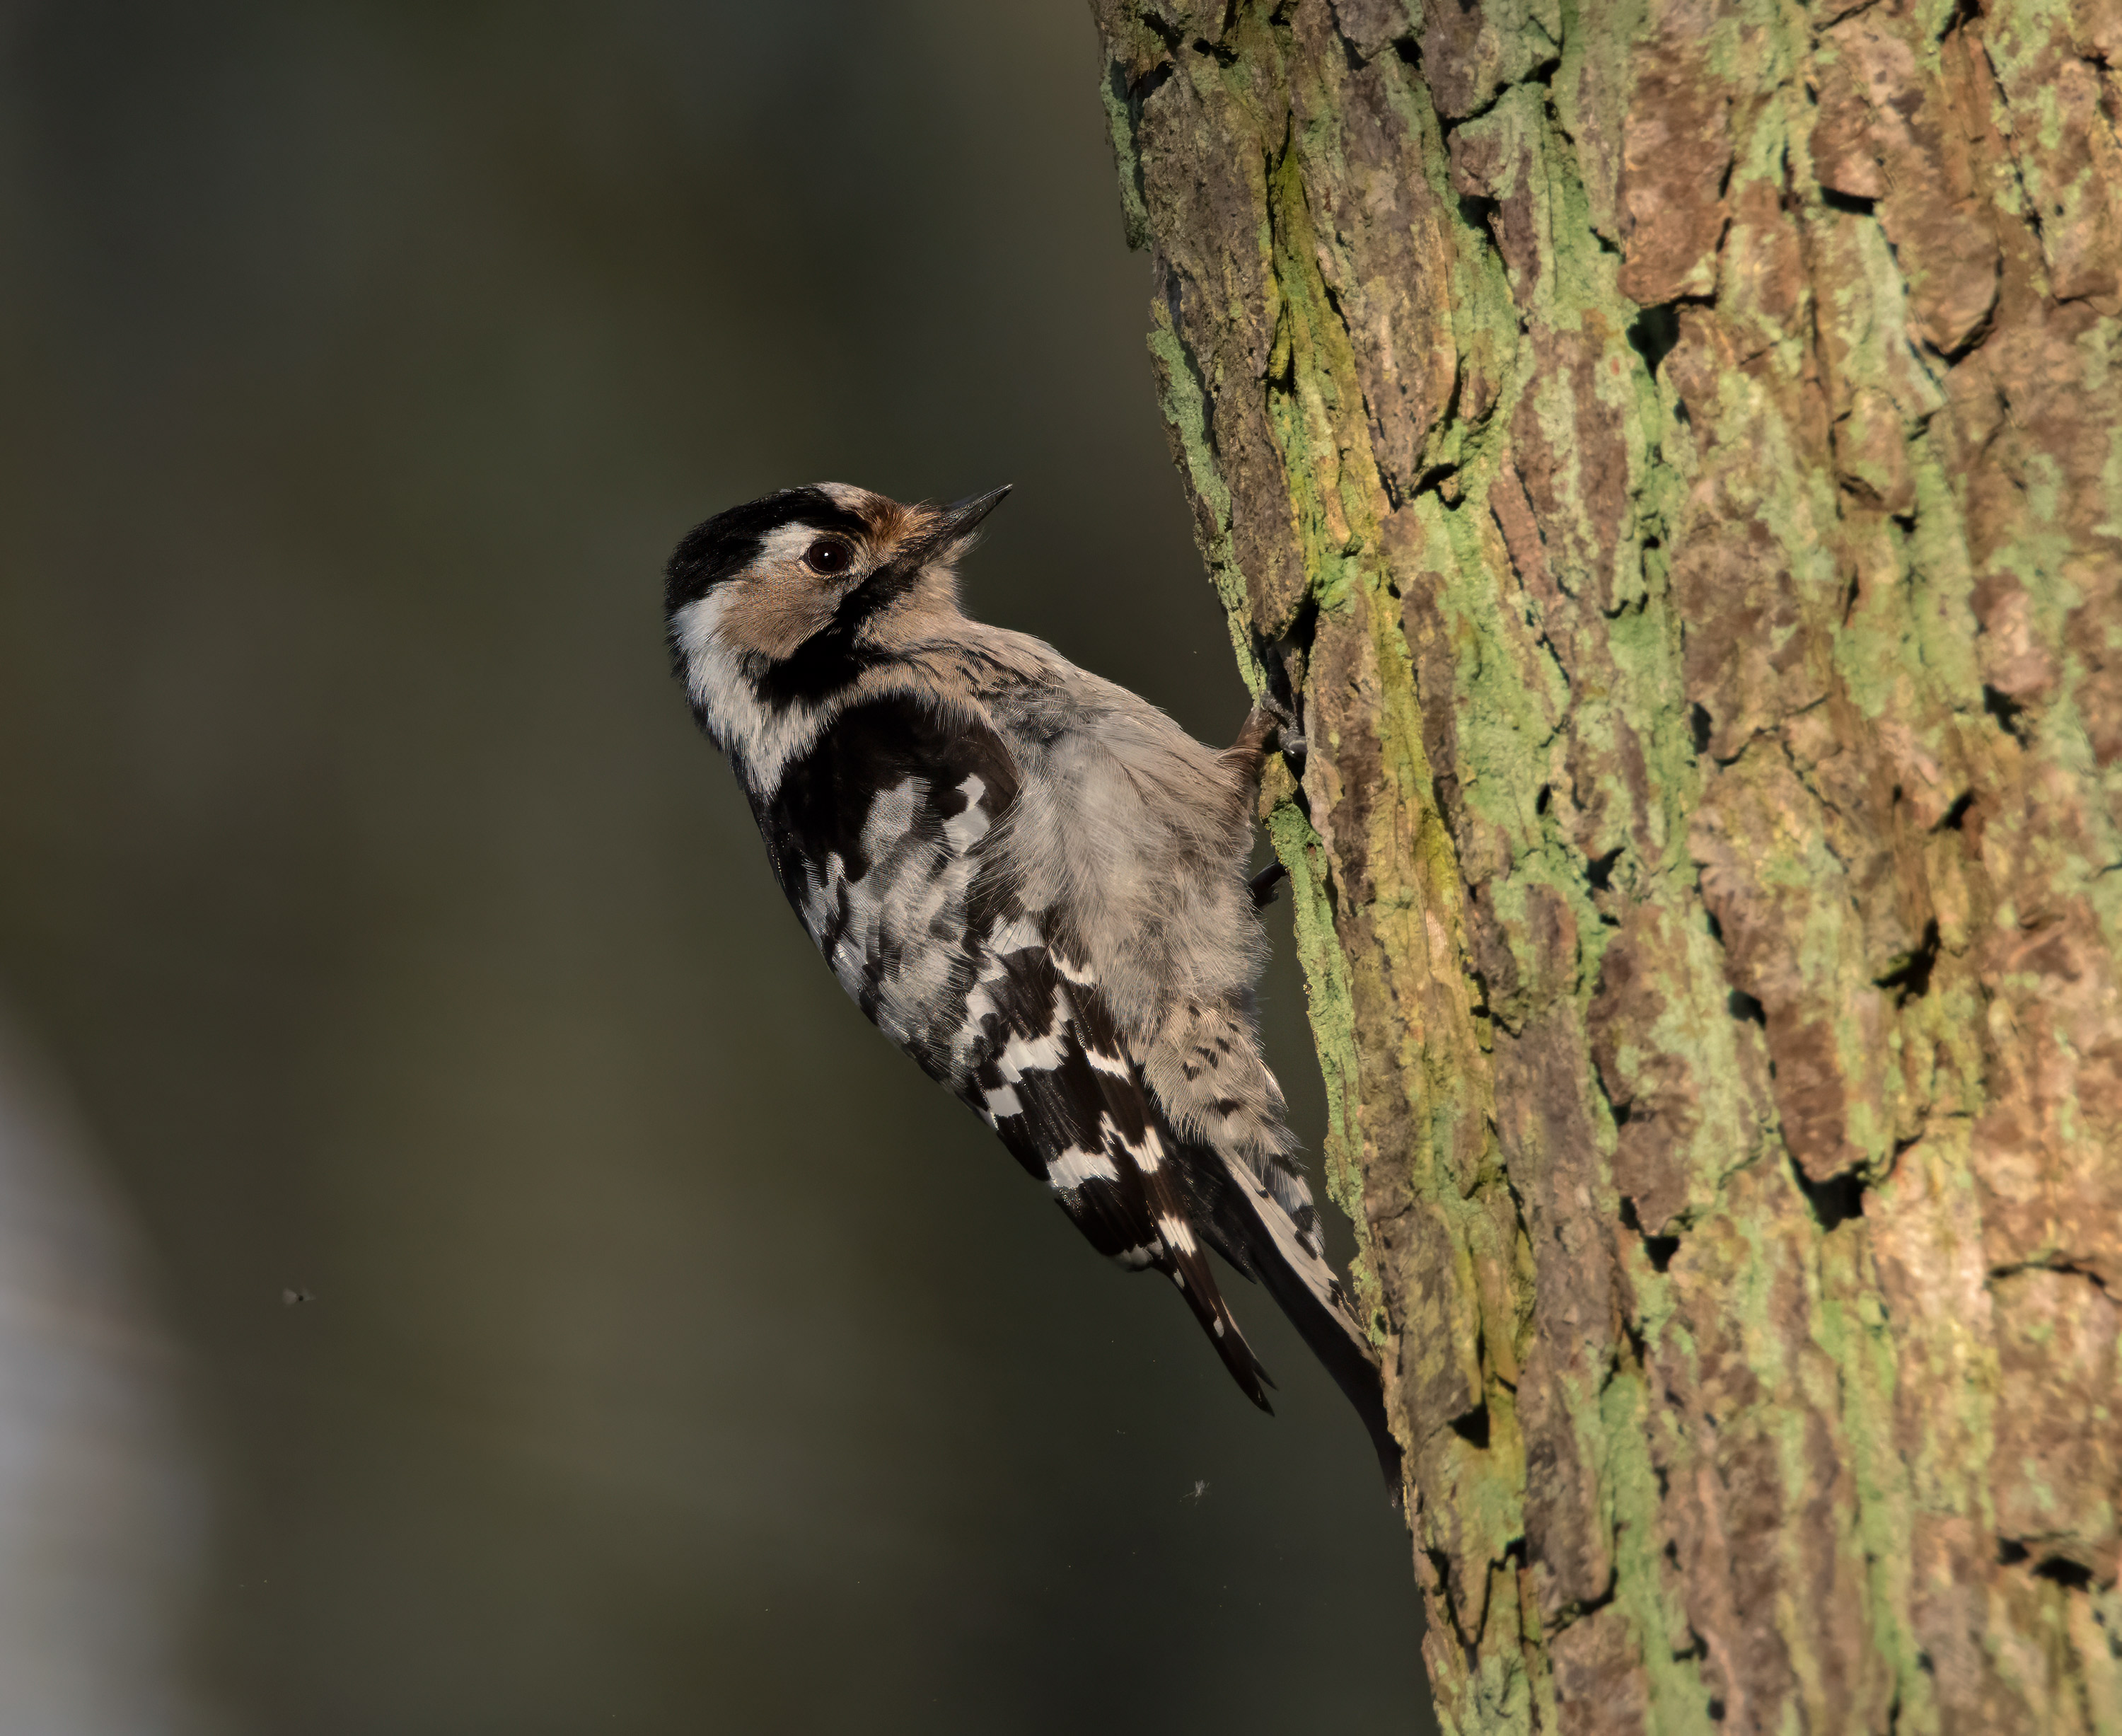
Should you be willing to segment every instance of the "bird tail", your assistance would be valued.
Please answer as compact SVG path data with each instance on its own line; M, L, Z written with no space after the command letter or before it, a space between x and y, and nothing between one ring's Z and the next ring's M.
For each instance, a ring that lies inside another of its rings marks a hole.
M1257 1275L1358 1413L1368 1433L1393 1504L1400 1505L1402 1487L1402 1451L1388 1424L1378 1363L1350 1305L1344 1283L1325 1257L1302 1180L1270 1158L1264 1177L1238 1156L1216 1153L1232 1185L1226 1200L1243 1214L1240 1231L1250 1273Z
M1166 1169L1161 1167L1148 1177L1152 1202L1159 1209L1163 1249L1154 1263L1176 1282L1226 1367L1246 1395L1260 1410L1272 1415L1274 1410L1265 1392L1276 1385L1247 1342L1215 1280L1206 1249L1197 1244L1183 1204Z

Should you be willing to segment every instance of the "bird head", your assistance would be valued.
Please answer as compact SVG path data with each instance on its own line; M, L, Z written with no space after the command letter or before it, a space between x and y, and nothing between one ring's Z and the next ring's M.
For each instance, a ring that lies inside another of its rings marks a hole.
M827 483L783 490L727 510L696 527L678 546L666 569L666 605L672 648L680 676L695 682L710 652L716 663L737 662L752 679L771 685L778 671L794 678L828 676L830 669L902 636L893 630L934 610L956 611L955 563L965 551L978 526L1009 491L1007 485L956 503L904 504L846 484Z

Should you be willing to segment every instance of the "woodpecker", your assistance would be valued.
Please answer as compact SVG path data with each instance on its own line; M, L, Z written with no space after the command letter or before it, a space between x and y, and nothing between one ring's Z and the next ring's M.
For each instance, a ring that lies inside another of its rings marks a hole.
M1246 868L1260 774L1272 744L1295 735L1286 703L1256 704L1228 750L1208 748L1134 694L1073 665L1041 640L970 620L960 608L956 566L1007 488L956 503L904 504L853 486L826 483L780 491L718 513L684 538L666 567L666 615L673 665L702 730L725 753L750 804L781 888L844 989L886 1036L983 1118L1099 1251L1129 1269L1159 1270L1176 1286L1240 1388L1264 1411L1271 1383L1222 1294L1207 1252L1265 1286L1360 1413L1395 1497L1400 1456L1386 1420L1376 1359L1325 1251L1280 1088L1262 1056L1252 991L1267 949Z

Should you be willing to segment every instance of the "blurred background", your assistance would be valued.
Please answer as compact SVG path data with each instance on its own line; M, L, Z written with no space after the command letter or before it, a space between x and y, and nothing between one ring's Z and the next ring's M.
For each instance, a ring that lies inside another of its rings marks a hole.
M922 1079L844 999L784 906L727 768L691 728L661 644L660 564L694 521L780 484L834 477L911 498L1018 484L966 575L975 611L1038 634L1218 740L1245 706L1163 442L1145 350L1147 264L1123 247L1091 27L1079 2L192 4L16 2L0 15L0 1734L1276 1730L1426 1729L1409 1554L1355 1419L1260 1292L1235 1300L1282 1390L1272 1421L1244 1402L1171 1293L1101 1262L979 1123ZM1302 1134L1316 1147L1324 1115L1283 911L1265 1017Z

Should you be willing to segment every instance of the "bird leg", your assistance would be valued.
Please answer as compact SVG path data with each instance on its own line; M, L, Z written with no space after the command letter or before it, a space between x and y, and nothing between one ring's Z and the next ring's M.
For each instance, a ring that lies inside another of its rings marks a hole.
M1238 774L1241 793L1249 798L1256 793L1269 751L1280 734L1282 725L1274 710L1263 702L1256 701L1248 714L1234 742L1223 756Z
M1270 643L1263 648L1262 662L1265 678L1261 690L1226 759L1241 774L1247 793L1256 793L1269 746L1278 747L1295 778L1301 783L1306 756L1306 742L1283 648L1279 643Z
M1274 642L1264 646L1262 661L1264 681L1258 703L1270 711L1277 727L1277 743L1293 776L1301 784L1305 768L1307 746L1284 642Z
M1265 679L1260 693L1226 757L1240 773L1246 796L1256 796L1270 745L1280 748L1293 776L1301 781L1306 760L1306 742L1283 645L1271 643L1264 648L1262 661ZM1263 909L1273 901L1287 871L1278 861L1261 870L1248 884L1254 909Z

